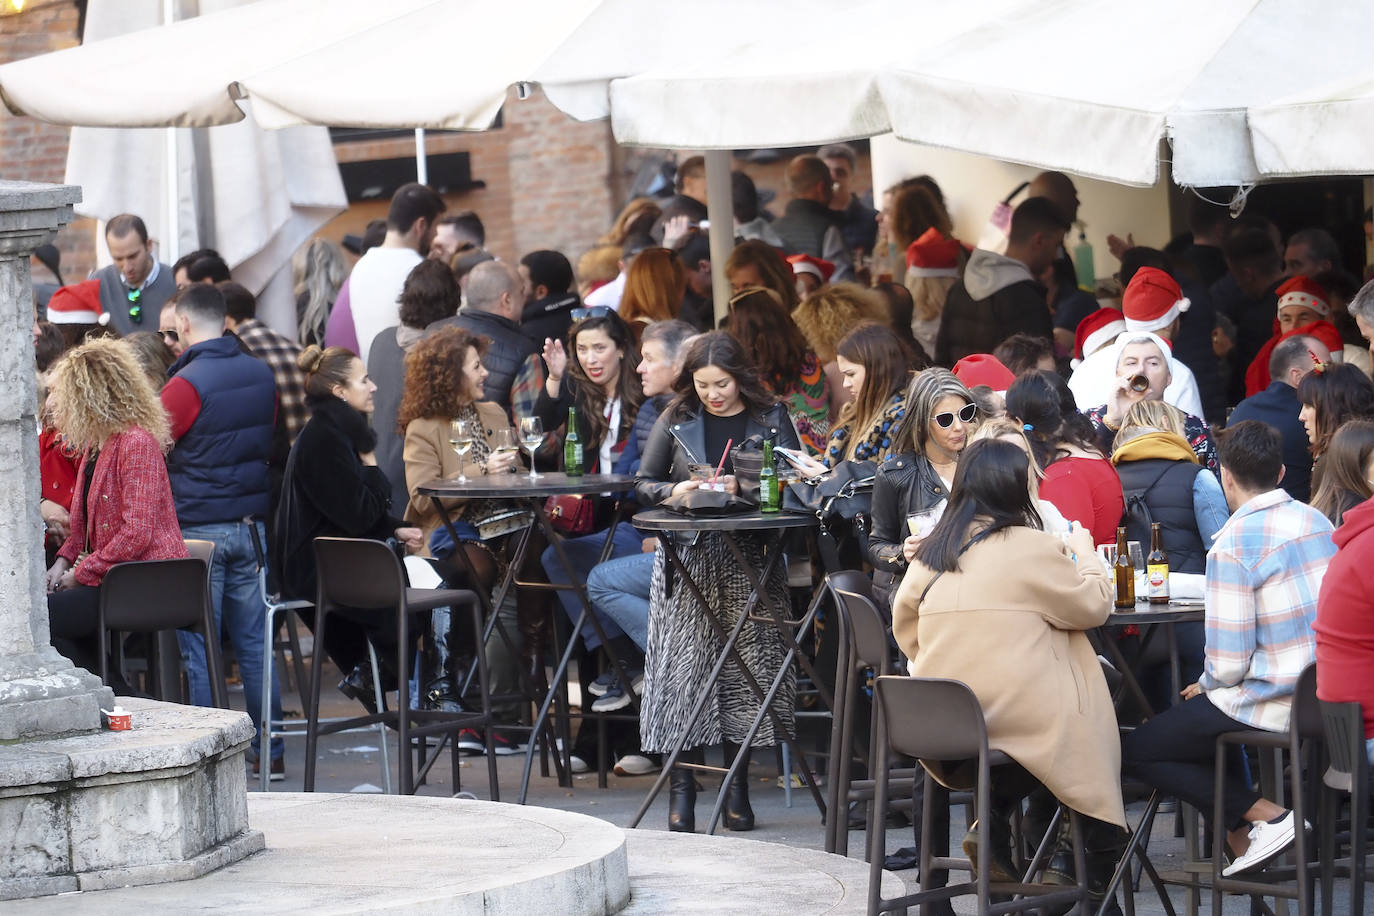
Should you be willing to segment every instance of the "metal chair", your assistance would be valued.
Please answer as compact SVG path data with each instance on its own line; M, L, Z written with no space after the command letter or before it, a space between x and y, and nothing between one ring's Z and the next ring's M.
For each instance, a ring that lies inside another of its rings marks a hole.
M1361 704L1354 702L1339 703L1318 701L1324 729L1329 765L1323 775L1318 828L1320 832L1318 853L1323 916L1331 916L1334 891L1334 878L1338 870L1350 878L1350 916L1362 916L1364 910L1371 789ZM1337 859L1339 840L1339 815L1342 795L1349 795L1350 813L1348 839L1350 855L1345 858Z
M1309 846L1304 823L1308 818L1303 790L1301 744L1305 741L1319 747L1323 738L1323 728L1316 693L1316 667L1314 663L1307 666L1299 676L1293 695L1289 729L1284 732L1267 732L1254 729L1224 733L1217 736L1212 824L1212 892L1213 912L1221 913L1225 892L1245 893L1253 897L1271 896L1297 900L1300 914L1311 914L1313 879ZM1243 877L1225 877L1221 873L1225 863L1222 852L1226 831L1222 804L1225 775L1225 749L1228 744L1289 751L1290 792L1295 823L1294 866L1268 869L1260 874ZM1296 888L1280 887L1277 882L1296 878Z
M989 821L991 768L1013 762L1005 753L989 750L986 725L979 702L967 685L954 680L882 675L874 681L878 731L875 799L877 812L886 811L889 793L888 758L895 753L921 760L944 761L977 760L976 815L984 825ZM1070 809L1070 820L1077 885L1072 888L1022 882L996 883L990 880L991 855L986 830L980 832L976 870L968 858L931 855L933 778L926 774L920 870L921 890L898 898L882 899L881 880L887 831L883 817L875 817L870 836L869 915L905 910L913 905L950 900L954 896L976 894L978 916L1015 912L1067 903L1077 904L1081 916L1086 916L1089 901L1081 817ZM935 870L977 871L973 881L943 887L927 888ZM1014 899L993 903L991 893L1014 895Z
M467 607L472 615L474 632L482 632L481 607L477 594L467 590L409 588L402 565L390 547L381 541L338 538L315 538L314 545L318 581L314 632L317 646L323 645L330 615L342 607L381 614L391 609L396 616L398 701L394 709L384 709L379 702L378 713L326 723L319 719L319 700L323 665L312 665L304 781L304 791L314 791L318 737L380 722L397 729L399 742L399 781L401 794L413 794L417 776L422 779L439 756L445 742L451 746L454 795L460 791L460 770L456 736L463 728L485 729L490 797L499 800L495 754L492 744L489 682L485 656L478 652L478 674L482 708L481 712L446 713L434 710L410 709L410 662L414 647L410 631L410 615L443 607ZM433 734L447 735L431 757L422 761L417 775L412 757L412 740ZM380 677L375 681L381 693Z
M102 681L108 682L109 632L138 632L155 634L148 666L156 697L165 701L182 702L177 661L180 657L173 631L184 628L200 633L205 642L208 674L213 700L219 708L229 708L223 674L223 664L209 589L209 570L214 544L203 541L186 541L193 556L183 559L125 562L110 567L100 589L97 629ZM174 696L170 682L178 681ZM165 645L162 635L173 637Z

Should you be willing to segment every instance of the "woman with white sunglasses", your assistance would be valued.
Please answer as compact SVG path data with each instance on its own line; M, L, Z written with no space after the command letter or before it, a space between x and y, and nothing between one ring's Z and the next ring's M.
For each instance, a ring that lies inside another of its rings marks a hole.
M915 375L905 392L906 413L893 438L894 455L881 464L875 479L872 516L868 544L868 556L875 569L875 590L886 597L890 608L891 596L922 538L910 529L907 518L935 510L947 499L959 458L978 422L978 409L968 388L950 371L933 367ZM935 517L928 517L925 533L934 525Z

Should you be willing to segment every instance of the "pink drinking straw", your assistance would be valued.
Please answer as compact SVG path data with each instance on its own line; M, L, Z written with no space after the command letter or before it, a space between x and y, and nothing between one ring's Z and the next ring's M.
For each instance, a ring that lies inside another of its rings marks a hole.
M733 439L728 439L715 473L711 479L711 483L715 484L720 476L730 448L733 443Z

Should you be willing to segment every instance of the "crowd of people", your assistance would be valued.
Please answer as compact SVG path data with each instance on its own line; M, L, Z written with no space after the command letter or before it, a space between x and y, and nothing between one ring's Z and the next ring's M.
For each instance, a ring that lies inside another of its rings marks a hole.
M1282 240L1272 222L1193 200L1188 234L1151 249L1112 237L1120 295L1080 289L1064 241L1079 208L1072 180L1052 171L1035 178L1000 243L974 249L957 238L938 183L924 175L883 190L876 211L851 190L857 155L841 143L788 163L786 208L771 219L748 175L733 175L736 245L724 266L733 292L719 328L713 315L703 159L682 161L671 200L634 199L590 252L531 251L513 263L487 252L482 222L418 183L401 187L352 271L332 243L316 238L298 256L297 329L284 336L257 319L255 301L210 249L161 265L140 219L126 214L106 224L112 267L54 292L33 332L44 401L41 506L53 558L48 580L53 641L76 662L95 667L93 622L101 576L115 562L185 556L182 535L216 542L211 584L216 613L236 652L256 725L262 653L260 569L289 597L315 597L311 539L323 535L392 539L454 586L492 590L531 518L517 507L480 499L447 503L457 541L418 487L432 479L519 472L521 440L537 468L558 470L568 423L574 423L587 471L635 475L633 492L601 496L567 525L559 551L536 533L521 577L586 584L602 633L630 681L598 666L599 634L585 627L578 673L592 711L619 711L640 696L639 721L611 729L619 774L652 773L692 718L691 698L721 647L654 540L612 520L617 507L655 507L701 486L703 467L737 493L739 448L772 442L802 478L821 479L848 464L871 464L873 509L853 533L852 563L868 569L912 674L962 678L982 700L992 742L1015 758L1017 770L1001 777L986 835L1004 851L1007 810L1039 791L1093 819L1091 852L1108 853L1122 815L1121 771L1210 812L1212 736L1221 731L1286 728L1296 678L1315 659L1323 698L1362 700L1374 759L1374 616L1370 612L1374 471L1374 287L1348 279L1330 234L1314 226ZM1104 677L1083 632L1105 623L1112 591L1096 551L1122 529L1143 545L1157 524L1174 573L1205 582L1206 622L1180 628L1185 697L1170 696L1166 666L1145 659L1143 682L1157 713L1121 747ZM423 630L422 704L462 710L461 676L474 652L486 652L495 686L543 676L550 602L526 589L497 609L519 638L483 646L437 611ZM1293 838L1292 813L1257 795L1237 761L1224 798L1233 871L1256 867ZM688 734L682 760L698 764L712 745L734 760L759 709L740 672L729 666ZM728 631L744 612L752 586L720 535L702 534L679 548L708 608ZM343 672L343 693L373 703L367 643L394 654L394 628L376 614L356 613L332 628L323 649ZM739 655L760 683L778 673L786 650L773 628L745 621ZM694 830L695 779L688 769L672 773L669 829ZM781 681L777 721L766 719L753 744L774 745L792 725L793 679ZM210 702L200 637L181 633L194 702ZM734 781L724 807L726 826L744 831L754 824L746 779ZM738 538L743 561L763 570L764 536ZM573 749L574 770L589 766L595 729L582 728ZM780 606L788 601L783 567L760 587ZM986 660L1015 658L1024 681L993 673ZM518 731L497 729L497 753L517 751ZM280 776L282 749L254 749ZM471 431L471 449L450 449L460 424ZM564 590L560 606L574 620L582 605ZM459 747L481 753L481 736L465 733ZM519 707L497 709L514 727Z

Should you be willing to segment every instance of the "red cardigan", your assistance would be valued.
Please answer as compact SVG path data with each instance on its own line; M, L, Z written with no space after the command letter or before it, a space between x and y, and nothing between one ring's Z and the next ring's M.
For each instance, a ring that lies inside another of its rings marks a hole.
M76 558L89 547L91 553L75 567L75 579L81 585L98 586L111 566L121 562L183 558L189 556L176 517L164 456L152 434L136 426L107 440L96 461L89 496L90 517L89 526L80 492L86 463L84 456L74 489L70 514L71 534L57 553L75 564ZM85 541L89 529L90 545Z
M1316 644L1317 690L1319 699L1335 702L1357 701L1362 704L1366 738L1374 738L1374 529L1374 500L1368 500L1343 514L1343 525L1335 531L1333 539L1338 549L1330 561L1322 581L1314 626Z

